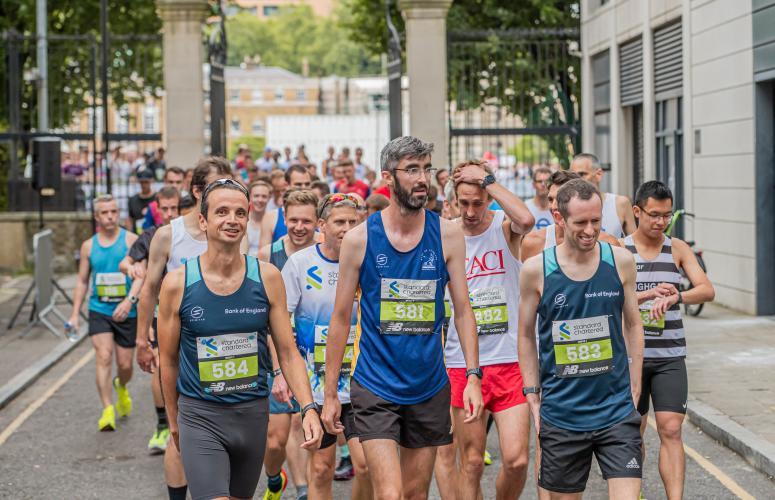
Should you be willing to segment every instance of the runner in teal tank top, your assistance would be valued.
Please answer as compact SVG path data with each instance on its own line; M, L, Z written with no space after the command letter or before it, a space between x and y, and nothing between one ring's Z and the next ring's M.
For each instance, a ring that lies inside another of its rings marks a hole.
M80 250L81 257L71 316L68 322L75 331L79 329L81 306L90 285L88 333L96 354L97 388L103 408L98 424L99 431L112 431L116 429L116 412L120 418L131 415L132 401L126 386L132 376L134 350L136 342L136 319L135 306L142 284L142 280L129 280L119 269L119 265L138 236L118 226L119 213L116 201L109 194L97 198L94 203L94 215L100 231L82 243ZM111 368L114 350L116 354L117 376L111 381ZM114 408L112 391L115 387L117 400Z
M641 482L641 455L640 418L633 403L639 398L643 349L642 329L635 290L636 274L634 260L628 251L599 241L602 205L599 191L589 182L576 178L557 191L557 206L565 236L563 243L548 249L526 261L520 276L519 357L523 372L524 388L539 437L541 452L538 483L541 488L557 493L579 493L584 491L594 452L609 488L609 498L633 500L639 497ZM538 317L539 346L536 350L536 313Z
M192 498L238 497L253 498L263 463L268 421L268 396L267 373L271 367L266 335L271 331L279 362L294 393L302 405L302 423L306 440L301 446L306 449L317 449L322 436L317 407L313 402L305 365L295 346L288 317L283 282L276 267L240 254L240 244L245 234L248 218L248 193L242 185L228 178L209 184L202 197L200 223L206 226L208 248L200 257L187 261L185 266L170 272L161 287L158 323L162 385L171 433L180 451Z
M444 288L447 283L456 313L455 320L468 373L463 399L468 413L466 422L478 421L482 404L475 320L468 298L465 271L465 243L461 228L424 209L434 169L431 164L432 145L409 136L393 139L381 152L382 176L391 190L390 205L347 233L343 241L340 256L340 272L333 315L330 320L325 360L327 380L338 380L349 333L353 301L359 288L360 329L356 335L350 392L355 428L363 447L376 498L396 498L404 495L419 496L428 492L437 446L450 443L450 389L444 366L441 330L444 318ZM324 421L328 432L341 433L341 405L335 384L325 384ZM413 472L403 477L401 470Z

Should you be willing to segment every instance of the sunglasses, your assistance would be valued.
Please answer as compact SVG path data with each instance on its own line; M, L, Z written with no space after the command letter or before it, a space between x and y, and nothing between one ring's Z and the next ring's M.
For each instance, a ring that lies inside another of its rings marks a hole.
M203 197L206 197L214 188L226 185L235 187L243 193L249 200L249 193L247 189L244 185L232 179L228 178L223 178L215 181L209 184L204 190Z

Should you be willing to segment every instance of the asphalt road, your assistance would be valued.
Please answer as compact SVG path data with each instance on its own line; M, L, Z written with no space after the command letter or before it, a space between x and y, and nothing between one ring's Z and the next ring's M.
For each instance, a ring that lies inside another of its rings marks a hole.
M138 371L130 389L136 406L130 418L120 421L116 433L97 433L99 406L93 379L94 359L83 359L91 351L87 340L0 413L0 498L125 499L163 499L167 497L162 472L162 457L148 455L146 444L155 423L149 385L149 376ZM687 458L686 498L709 499L757 498L775 498L775 483L753 469L740 457L707 437L690 424L685 424L685 441L698 458ZM665 498L656 467L658 443L654 430L649 428L647 440L648 457L645 468L644 495L649 499ZM486 500L494 497L494 483L498 468L497 435L491 432L489 449L496 455L496 463L486 468L482 483ZM594 466L585 498L607 498L605 485ZM335 484L334 499L349 499L349 482ZM530 477L523 498L536 498L531 464ZM295 498L291 485L284 497ZM262 495L264 484L262 480L256 496ZM434 484L431 497L438 498ZM68 371L73 375L67 380Z

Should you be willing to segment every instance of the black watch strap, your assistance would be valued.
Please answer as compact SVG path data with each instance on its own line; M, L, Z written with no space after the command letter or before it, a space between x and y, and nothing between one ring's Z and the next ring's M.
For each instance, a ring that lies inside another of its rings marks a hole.
M541 391L541 387L537 386L531 386L529 387L523 387L522 390L523 395L526 396L529 394L535 394L540 395Z
M483 374L482 369L480 367L476 368L466 369L466 378L467 380L470 375L476 375L480 380L483 378Z
M496 181L495 177L491 174L487 174L482 181L481 186L483 188L485 188L489 185L494 184Z
M303 407L300 412L301 418L303 420L305 416L308 411L313 410L320 416L320 407L317 403L313 402L312 402Z

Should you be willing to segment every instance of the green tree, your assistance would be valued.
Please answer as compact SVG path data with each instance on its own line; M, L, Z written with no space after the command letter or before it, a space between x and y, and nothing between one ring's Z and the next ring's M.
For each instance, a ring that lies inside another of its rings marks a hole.
M72 122L74 114L91 105L92 99L90 82L94 74L91 64L95 56L99 59L99 51L92 52L94 45L90 40L100 41L99 20L100 0L48 0L48 34L53 35L78 35L94 38L68 39L50 39L48 60L50 125L56 129ZM157 13L155 0L109 0L108 28L112 37L108 63L110 97L118 107L132 99L139 99L146 95L159 92L162 87L161 44L146 40L128 40L128 35L147 34L159 34L162 23ZM32 38L35 34L35 0L0 0L0 32L6 33L6 38L0 46L0 78L4 83L15 77L21 85L21 125L23 130L29 130L36 125L37 96L34 82L23 82L22 75L37 67L35 45ZM9 75L7 56L12 43L18 54L21 74ZM0 126L7 127L9 114L7 95L0 102ZM13 43L9 37L10 29L22 38Z
M361 74L374 74L380 71L379 57L368 53L364 48L347 38L347 33L332 19L317 17L308 5L281 7L278 13L268 19L263 20L248 12L241 12L227 19L226 30L229 42L227 59L229 65L238 65L246 59L258 59L263 65L281 67L296 73L302 73L305 63L311 76L324 76L334 74L342 76L355 76Z

